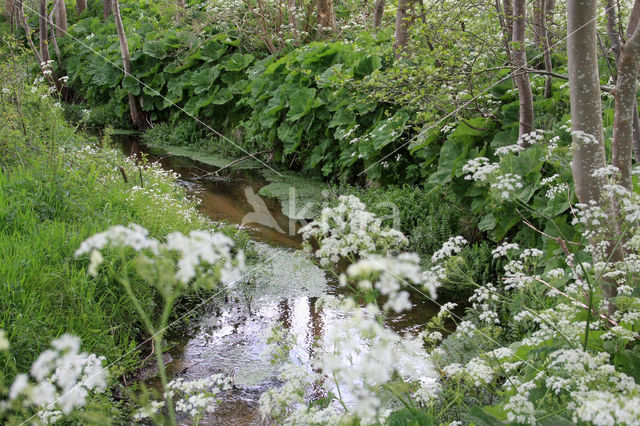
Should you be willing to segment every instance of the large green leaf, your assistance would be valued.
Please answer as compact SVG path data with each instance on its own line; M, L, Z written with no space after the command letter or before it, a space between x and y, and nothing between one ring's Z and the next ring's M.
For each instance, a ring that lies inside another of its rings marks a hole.
M354 73L354 77L358 78L362 78L370 74L374 71L380 69L382 66L382 59L378 56L367 56L359 61L355 68Z
M194 72L191 77L190 81L194 88L194 94L198 95L208 90L215 81L218 76L220 72L218 65L213 67L206 67L200 71Z
M287 121L295 121L305 116L313 108L316 90L312 88L304 88L296 91L291 95L289 102L289 111L286 117Z
M123 88L129 93L135 96L139 95L141 91L141 86L139 82L132 76L130 75L126 75L123 80L122 83Z
M245 69L255 60L255 56L251 54L245 54L235 53L223 62L223 68L228 71L240 71Z
M302 140L303 130L304 130L302 126L284 122L278 128L278 138L283 142L284 148L284 153L289 154L293 153L297 148Z
M409 113L402 109L393 116L385 120L378 122L378 123L370 134L370 139L375 150L380 150L400 137L404 132L405 126L409 118Z
M228 47L227 45L216 40L213 40L208 42L203 46L199 49L200 57L208 62L213 62L219 60L224 54L227 51Z

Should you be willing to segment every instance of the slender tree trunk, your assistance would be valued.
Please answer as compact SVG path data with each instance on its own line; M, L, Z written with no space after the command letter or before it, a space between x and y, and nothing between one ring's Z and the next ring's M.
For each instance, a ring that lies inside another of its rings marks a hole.
M317 0L317 6L318 24L325 28L335 28L335 17L333 4L333 0Z
M408 14L407 12L409 8L409 0L398 0L398 5L396 13L395 30L395 36L394 49L396 58L400 58L402 56L407 54L407 46L409 37L408 35L409 25Z
M53 0L53 5L51 13L49 15L49 23L51 26L51 41L53 45L56 56L57 61L61 69L62 68L61 55L59 47L57 43L57 37L56 35L58 28L55 27L54 21L54 17L58 12L58 8L60 4L64 4L64 0ZM65 19L66 17L66 10L65 12Z
M47 0L39 0L39 48L40 52L41 62L47 63L50 59L48 47L48 36L47 13Z
M112 13L112 0L104 0L103 3L103 20L105 20L106 21Z
M513 61L511 50L512 26L510 31L507 25L507 18L503 12L502 9L500 0L495 0L495 6L498 16L502 33L503 44L507 58L508 62L512 65Z
M502 0L505 19L506 30L509 35L510 42L512 41L513 33L513 7L512 0Z
M32 39L31 34L31 29L24 13L23 4L23 0L17 0L16 3L19 11L18 13L21 20L21 23L26 34L27 41L35 55L39 65L42 67L43 61L39 51L35 45Z
M640 163L640 117L638 113L637 100L634 107L633 128L633 143L636 162ZM635 0L634 6L632 10L628 27L626 33L628 38L631 38L634 31L637 28L640 21L640 1Z
M551 55L551 51L550 32L547 25L547 19L545 19L541 28L542 34L543 51L545 71L549 73L553 73L553 67ZM553 14L553 10L547 9L555 6L555 1L543 0L543 14L545 18ZM552 97L552 77L550 74L546 78L544 95L547 99Z
M527 67L527 63L525 47L526 17L526 7L525 0L513 0L513 7L514 21L513 30L513 40L514 44L513 61L514 71L516 75L515 79L518 87L519 103L519 136L533 132L534 111L533 100L533 96L528 73L522 71Z
M79 16L87 7L87 1L85 0L77 0L76 3L76 9Z
M633 119L638 113L636 104L637 94L637 81L640 64L640 27L637 26L632 35L621 49L620 58L618 65L618 78L615 93L615 106L612 148L612 164L619 169L621 174L621 184L630 191L632 190L632 177L631 172L633 144Z
M594 171L606 165L604 145L600 86L598 67L596 21L597 0L568 0L568 36L567 40L571 113L574 149L572 168L577 197L582 204L591 201L601 202L602 179L593 176Z
M549 45L553 48L552 36L553 32L552 29L554 26L554 15L556 0L546 0L545 8L546 12L545 21L547 37Z
M616 68L620 61L621 46L621 42L620 35L618 31L618 22L616 4L616 0L605 0L605 6L607 21L607 31L613 53L615 58ZM614 82L618 75L613 75Z
M120 13L119 2L118 0L113 0L113 14L119 39L125 78L131 75L131 64L129 50L127 41ZM143 115L138 105L137 100L133 94L128 93L128 97L130 109L130 113L133 124L139 129L143 129L146 127Z
M567 0L567 42L572 128L574 154L572 168L576 193L579 201L586 204L592 202L604 207L602 189L607 181L602 177L594 176L594 171L604 167L606 163L604 144L600 85L598 68L596 19L597 15L597 0ZM603 260L615 262L623 260L624 254L613 229L607 237L609 243ZM615 281L604 279L603 292L608 299L614 298L617 292ZM613 223L619 230L619 223L616 206L613 206L610 211ZM591 241L595 253L599 252L597 245L598 241ZM613 313L614 305L610 304L609 312Z
M635 0L634 6L631 13L628 27L627 28L627 37L631 37L632 34L640 21L640 2L636 1Z
M380 28L382 24L383 15L384 15L385 4L385 0L376 0L374 9L373 22L373 28L376 29Z
M57 37L64 37L68 30L67 16L66 7L64 0L54 1L55 19L56 26L55 31Z
M542 33L544 25L544 20L545 16L544 11L546 0L536 0L534 4L534 14L533 27L534 43L537 47L542 48L544 38Z

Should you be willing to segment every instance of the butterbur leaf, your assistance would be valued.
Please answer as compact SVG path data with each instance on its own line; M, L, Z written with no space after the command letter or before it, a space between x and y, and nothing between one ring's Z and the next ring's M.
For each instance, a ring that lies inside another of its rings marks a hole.
M200 71L194 73L191 77L190 81L194 88L194 94L198 95L208 90L214 82L218 76L220 72L219 67L207 67Z
M296 150L300 143L302 138L303 130L302 126L297 125L293 125L285 122L281 124L278 128L278 138L283 142L285 154L291 154Z
M392 142L398 139L404 132L406 122L408 121L409 115L405 110L399 110L395 115L386 120L380 121L376 127L373 130L370 135L373 145L376 150L380 150Z
M312 88L305 88L295 91L291 96L289 102L289 107L290 109L286 117L288 121L295 121L305 116L313 107L316 90Z
M139 95L141 91L141 86L139 82L132 76L130 75L126 75L123 80L122 83L123 88L129 93L135 96Z
M217 41L214 40L207 43L199 49L199 51L201 58L208 62L213 62L219 60L224 54L227 50L228 46Z
M360 60L356 66L354 72L354 77L358 78L362 78L366 76L371 74L375 70L379 70L382 66L382 62L379 56L369 56Z
M228 71L240 71L245 69L255 60L255 56L250 54L246 54L234 53L223 63L223 68Z

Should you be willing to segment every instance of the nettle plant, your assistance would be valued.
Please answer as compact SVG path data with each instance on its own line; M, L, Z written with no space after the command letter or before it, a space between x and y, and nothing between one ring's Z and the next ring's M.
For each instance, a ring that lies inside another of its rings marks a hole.
M190 383L178 378L168 383L163 358L164 336L169 326L170 315L176 301L184 295L201 290L212 290L221 284L227 287L235 285L245 268L244 251L235 249L233 240L222 233L203 230L191 231L187 236L179 232L170 233L163 242L150 237L148 231L139 225L132 224L127 227L120 225L115 226L84 241L76 252L76 256L89 255L91 260L87 271L94 276L103 271L122 285L153 342L163 393L163 400L153 401L136 413L135 418L151 417L157 420L163 417L157 411L165 407L171 424L176 424L176 411L190 415L197 424L205 413L215 409L216 395L223 390L229 389L230 381L218 375ZM159 315L153 315L140 303L134 287L140 280L147 286L155 289L163 301ZM180 398L174 405L175 397Z

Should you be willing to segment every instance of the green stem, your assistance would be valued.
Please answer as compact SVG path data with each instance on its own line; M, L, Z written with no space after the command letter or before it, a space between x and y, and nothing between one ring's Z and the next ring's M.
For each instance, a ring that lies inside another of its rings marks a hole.
M156 349L155 354L161 382L163 390L166 395L165 399L168 412L169 412L170 422L171 425L177 425L174 405L172 396L167 393L168 380L164 363L162 340L168 324L168 319L172 309L174 299L171 297L166 297L161 318L160 326L157 332L153 336L154 345Z

